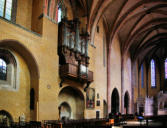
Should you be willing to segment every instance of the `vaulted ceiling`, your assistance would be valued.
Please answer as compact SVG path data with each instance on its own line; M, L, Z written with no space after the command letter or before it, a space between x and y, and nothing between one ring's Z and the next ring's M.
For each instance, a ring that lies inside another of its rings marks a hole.
M127 54L125 53L130 52L131 57L132 61L138 59L140 63L145 59L150 59L155 56L160 58L167 57L167 0L78 0L78 2L88 17L88 30L93 38L96 26L100 18L103 18L105 26L109 44L112 44L113 37L117 34L120 40L121 51L122 55Z

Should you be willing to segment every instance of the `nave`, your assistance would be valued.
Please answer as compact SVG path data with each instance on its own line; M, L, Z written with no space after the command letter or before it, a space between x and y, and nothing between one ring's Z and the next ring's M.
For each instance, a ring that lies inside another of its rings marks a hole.
M162 126L166 128L167 104L167 0L0 0L0 124L3 127L91 127L108 127L113 126L128 127L132 124L142 127Z

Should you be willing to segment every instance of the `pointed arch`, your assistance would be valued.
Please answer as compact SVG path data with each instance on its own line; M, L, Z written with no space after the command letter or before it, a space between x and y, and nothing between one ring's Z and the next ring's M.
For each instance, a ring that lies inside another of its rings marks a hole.
M114 113L114 114L119 112L119 99L120 101L119 94L117 88L114 88L113 93L112 91L111 102L111 112Z
M126 91L124 97L124 104L125 114L128 114L129 112L129 105L130 101L128 100L130 100L129 93L130 92Z

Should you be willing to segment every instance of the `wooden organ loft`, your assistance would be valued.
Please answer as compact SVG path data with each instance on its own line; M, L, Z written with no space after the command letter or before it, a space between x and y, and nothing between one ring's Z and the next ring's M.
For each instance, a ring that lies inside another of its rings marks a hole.
M69 79L74 80L78 82L84 83L88 83L86 89L93 80L93 72L89 70L88 69L89 64L88 47L89 36L87 32L83 32L80 35L79 28L80 23L78 19L71 20L67 20L65 17L59 24L58 46L59 64L59 73L62 81L61 80L60 86L62 86L62 83L65 79Z

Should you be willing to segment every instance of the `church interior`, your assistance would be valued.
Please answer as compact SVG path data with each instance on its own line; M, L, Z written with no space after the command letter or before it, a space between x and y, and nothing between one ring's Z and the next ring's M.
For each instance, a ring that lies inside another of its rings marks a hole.
M118 115L131 116L140 115L144 118L148 119L167 120L167 0L0 0L0 124L6 122L8 126L12 122L28 122L32 121L36 122L70 120L90 120L94 119L98 120L107 119L111 116ZM167 126L167 122L163 122L163 126Z

